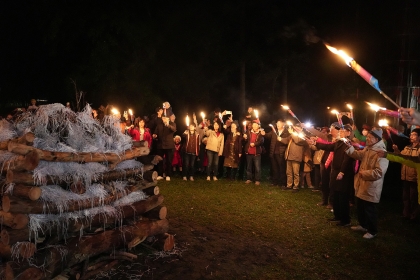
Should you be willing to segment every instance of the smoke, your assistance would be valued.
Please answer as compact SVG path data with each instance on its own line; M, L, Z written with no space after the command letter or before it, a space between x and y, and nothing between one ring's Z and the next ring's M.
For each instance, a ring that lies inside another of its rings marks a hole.
M316 35L317 31L315 27L308 24L305 20L301 19L300 19L295 23L293 24L288 26L284 26L283 29L282 36L285 38L289 39L291 38L301 36L304 41L307 45L317 43L322 40L321 38Z

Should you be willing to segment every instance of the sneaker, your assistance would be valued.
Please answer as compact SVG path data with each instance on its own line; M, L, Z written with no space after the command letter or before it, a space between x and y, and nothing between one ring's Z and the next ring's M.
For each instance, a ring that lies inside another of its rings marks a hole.
M283 186L282 189L283 190L292 190L292 187L287 187Z
M193 176L190 176L190 181L194 181L194 180Z
M260 185L260 183L261 182L257 181L256 180L255 185Z
M163 177L162 176L158 176L157 179L158 180L163 180Z
M216 176L213 176L213 180L216 181L218 180Z
M367 239L371 239L375 237L377 235L375 234L373 235L368 232L364 234L363 237L363 238Z
M299 189L293 189L292 192L295 193L299 192Z
M245 184L249 184L253 181L250 180L247 180L246 179Z
M309 189L315 189L314 186L308 186Z
M166 181L170 181L170 176L166 176Z
M185 181L187 181L187 177L184 176L183 179Z
M208 175L206 180L209 181L210 181L210 175L209 177Z
M356 226L352 226L351 229L355 231L367 232L367 229L361 226L362 225L358 225Z

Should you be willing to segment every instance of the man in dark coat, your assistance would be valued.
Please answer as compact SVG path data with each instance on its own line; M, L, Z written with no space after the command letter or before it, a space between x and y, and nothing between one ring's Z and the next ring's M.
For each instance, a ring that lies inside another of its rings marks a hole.
M290 139L290 134L287 129L284 129L285 123L283 120L279 119L276 123L276 130L274 127L272 131L265 134L264 138L270 141L269 154L271 164L272 176L272 185L281 186L283 189L286 185L286 165L285 152L288 146Z
M334 191L333 207L334 213L334 218L330 221L337 221L339 226L350 226L350 212L349 199L350 191L354 184L354 160L345 153L349 146L343 141L347 141L352 131L351 125L345 125L344 129L340 130L340 137L337 142L330 144L324 144L317 142L315 147L327 151L333 151L334 153L333 159L331 165L330 186Z

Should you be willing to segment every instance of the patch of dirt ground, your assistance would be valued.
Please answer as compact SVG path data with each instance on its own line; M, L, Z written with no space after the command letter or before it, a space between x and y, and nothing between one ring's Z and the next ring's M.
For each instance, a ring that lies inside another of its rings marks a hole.
M221 232L209 226L205 227L190 224L176 219L170 219L170 233L175 235L175 250L167 254L162 255L158 254L140 258L132 263L123 263L114 269L101 275L97 275L94 279L239 279L247 279L256 278L251 273L261 267L281 263L288 254L286 249L276 248L273 244L265 243L257 238L251 239L225 232ZM140 247L134 253L142 252Z

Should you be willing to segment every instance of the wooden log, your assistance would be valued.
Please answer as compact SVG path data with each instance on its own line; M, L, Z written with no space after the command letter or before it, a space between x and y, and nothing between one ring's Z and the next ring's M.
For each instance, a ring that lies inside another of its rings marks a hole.
M30 267L28 268L17 276L17 277L13 279L18 280L29 280L27 279L34 280L38 280L43 279L43 276L44 274L42 270L38 268L34 267Z
M141 168L126 170L114 170L99 174L98 178L92 182L103 182L112 181L120 179L125 179L135 176L133 175L141 174L142 171ZM29 185L35 185L33 174L26 172L18 172L11 170L7 170L5 183L11 183ZM44 183L45 185L52 184L66 186L69 184L66 182L61 180L55 176L48 176L46 182Z
M29 221L29 220L28 216L24 214L10 213L0 210L0 225L4 225L11 228L12 229L22 229L26 227Z
M76 182L73 182L70 186L70 188L69 188L71 192L79 194L82 194L86 192L86 188L82 182L80 181Z
M35 254L36 250L36 248L35 244L28 242L20 242L22 243L14 244L17 254L20 258L24 258L26 259L31 257ZM6 245L1 242L0 243L0 258L7 260L10 260L12 256L12 250L10 245Z
M156 207L146 212L141 216L143 216L149 219L166 219L167 213L167 208L168 207L159 205L159 206Z
M173 235L166 233L165 233L155 236L157 240L156 241L152 246L157 249L161 251L170 251L174 248L175 244L175 240Z
M32 151L38 154L40 160L55 162L77 162L81 163L90 162L110 162L114 164L118 163L122 161L135 158L141 156L148 155L150 151L148 147L138 147L127 150L123 154L111 153L87 153L83 152L77 153L48 151L39 149L29 146L13 142L8 142L8 151L21 155L25 155Z
M38 154L37 154L33 152L30 152L24 156L21 155L11 159L4 162L3 162L2 166L4 167L3 170L27 171L29 171L33 170L37 167L39 163L39 159Z
M158 176L158 172L157 171L149 170L151 171L147 171L143 173L143 179L150 182L156 181Z
M38 200L41 195L41 188L36 186L30 186L19 184L14 186L13 187L13 188L10 194L10 195L24 198L32 200Z
M14 142L20 144L29 145L27 146L32 146L35 138L34 134L30 132L27 133L21 137L16 138L0 142L0 150L8 150L8 146L9 142Z
M20 229L16 230L3 228L0 232L0 242L6 245L12 245L18 242L29 241L29 228Z
M160 192L160 190L158 186L153 186L155 187L151 187L143 189L143 191L145 194L150 196L151 195L158 195Z

